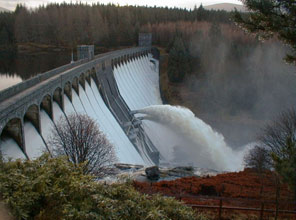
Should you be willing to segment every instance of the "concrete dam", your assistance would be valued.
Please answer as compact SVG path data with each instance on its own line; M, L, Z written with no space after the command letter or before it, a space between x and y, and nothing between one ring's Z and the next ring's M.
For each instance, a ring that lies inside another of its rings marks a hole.
M119 162L125 163L149 165L158 164L161 156L151 138L146 131L147 129L140 120L130 113L134 109L162 103L160 98L158 81L159 73L159 54L156 49L149 47L139 47L102 54L95 56L87 54L86 58L44 73L0 92L0 131L1 135L0 148L4 157L15 159L19 158L28 159L33 159L50 150L47 145L52 130L59 119L73 113L80 113L87 114L97 122L101 131L105 134L108 140L114 145L116 154Z
M120 50L94 56L93 51L88 45L84 47L89 49L78 55L78 61L60 67L34 77L0 92L0 148L4 157L15 159L19 158L28 159L33 159L39 156L44 152L50 152L48 144L52 131L61 117L67 117L71 114L79 113L86 114L96 121L100 129L115 148L116 155L119 163L139 164L147 166L160 164L164 166L171 166L190 165L198 167L223 171L231 171L242 169L242 160L244 152L235 152L224 142L224 137L198 118L188 108L167 105L163 105L160 94L159 83L159 50L143 43L141 47Z

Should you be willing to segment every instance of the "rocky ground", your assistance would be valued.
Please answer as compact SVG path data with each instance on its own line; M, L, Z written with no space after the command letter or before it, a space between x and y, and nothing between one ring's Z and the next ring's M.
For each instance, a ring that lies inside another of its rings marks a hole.
M128 180L143 182L147 182L170 181L175 180L179 178L186 177L195 177L214 176L222 172L219 172L214 170L194 167L190 166L165 167L156 167L146 168L140 165L120 164L115 164L113 168L110 170L109 175L102 180L103 181L112 183L117 181L130 179ZM147 173L147 169L152 171L150 172Z

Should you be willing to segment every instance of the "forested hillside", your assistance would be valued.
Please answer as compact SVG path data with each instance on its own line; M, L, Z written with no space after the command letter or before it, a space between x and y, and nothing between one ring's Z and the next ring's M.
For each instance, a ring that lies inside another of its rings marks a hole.
M168 8L127 6L122 7L111 4L106 5L100 4L91 5L81 4L52 4L34 9L29 9L19 4L13 13L0 13L0 45L20 43L34 43L61 46L74 47L78 44L94 44L105 47L124 46L136 45L139 31L153 31L155 35L155 39L154 43L163 45L166 40L160 41L156 29L166 27L166 31L165 35L169 38L168 34L176 32L172 23L179 22L183 22L190 23L200 21L217 21L225 23L230 23L230 13L223 11L207 11L201 6L193 10L189 10L177 8Z

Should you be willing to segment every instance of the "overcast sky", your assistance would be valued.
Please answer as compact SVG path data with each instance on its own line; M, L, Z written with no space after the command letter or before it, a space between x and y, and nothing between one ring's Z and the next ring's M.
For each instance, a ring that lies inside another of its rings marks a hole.
M238 0L100 0L99 2L102 3L106 4L111 2L117 4L117 3L121 5L145 5L152 6L156 5L157 6L180 7L193 8L195 4L196 5L198 6L202 3L203 5L207 5L219 3L233 3L240 4L242 3ZM71 0L0 0L0 7L3 7L11 10L15 10L14 9L17 3L22 3L29 7L35 7L39 5L44 4L58 2L71 2ZM89 4L98 2L98 1L99 0L81 0L82 3L83 2L89 3ZM80 1L72 0L72 2L80 2Z

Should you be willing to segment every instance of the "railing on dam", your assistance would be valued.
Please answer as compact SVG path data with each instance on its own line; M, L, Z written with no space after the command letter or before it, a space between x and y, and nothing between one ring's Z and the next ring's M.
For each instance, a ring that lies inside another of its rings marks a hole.
M39 83L64 72L80 65L95 61L96 62L104 62L105 60L109 60L121 58L123 56L133 56L136 54L141 52L150 50L150 48L148 47L142 47L138 48L131 48L115 51L108 52L103 54L97 54L93 60L89 60L87 59L81 60L68 64L62 66L38 75L30 79L17 84L4 90L0 92L0 103L5 100Z

